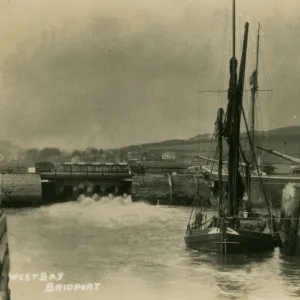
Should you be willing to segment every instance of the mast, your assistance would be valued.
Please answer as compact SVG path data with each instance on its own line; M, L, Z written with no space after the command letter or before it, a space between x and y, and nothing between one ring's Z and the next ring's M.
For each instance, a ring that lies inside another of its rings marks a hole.
M236 53L235 49L236 25L236 5L235 0L233 0L233 39L232 43L233 43L232 47L233 55L233 62L235 65L235 70L233 78L233 85L234 89L232 101L233 101L233 108L232 106L233 111L232 118L233 116L232 122L231 141L232 163L231 161L232 169L232 174L230 175L232 182L232 189L231 206L230 204L231 210L231 217L235 214L237 203L237 175L239 163L239 146L237 132L237 64Z
M245 191L242 191L241 187L242 183L242 179L241 175L238 170L239 166L240 156L240 128L242 108L244 84L245 77L246 63L247 53L248 37L248 33L249 23L246 21L245 26L243 45L241 60L239 74L239 78L237 86L237 96L235 97L234 114L235 114L234 121L234 131L233 137L235 146L236 158L234 162L234 168L235 174L234 172L235 182L235 199L234 197L235 203L234 202L235 209L235 215L238 215L239 211L239 202L241 195Z
M235 0L233 0L233 51L233 56L230 60L230 77L228 93L228 102L225 127L224 130L224 135L227 139L228 147L228 188L229 210L229 216L235 216L239 210L239 199L243 196L245 189L239 169L240 147L240 127L242 103L245 72L246 59L248 35L248 23L245 24L245 30L243 43L243 47L239 77L239 81L237 84L237 61L235 57Z
M234 204L236 197L236 182L234 174L235 172L235 168L234 163L236 159L236 154L234 150L234 146L232 136L235 127L233 119L234 119L234 104L236 96L237 69L237 61L235 55L235 34L236 36L235 27L236 20L235 11L235 0L232 0L232 57L230 60L230 79L228 93L228 104L225 129L225 135L226 135L229 148L228 155L228 191L229 209L229 213L232 217L234 214Z
M232 15L232 24L233 28L232 35L232 56L235 60L235 43L236 29L235 20L236 22L235 6L235 0L233 0ZM233 83L235 84L236 82L234 81Z
M222 158L223 154L223 145L222 143L223 139L222 140L223 134L223 110L221 107L218 112L217 126L218 134L218 148L219 152L218 171L218 175L219 191L219 195L218 208L219 216L223 215L223 191L222 174L223 162Z
M257 39L256 58L256 65L252 75L250 79L250 85L252 85L251 92L252 97L251 102L251 119L250 117L251 122L250 126L251 134L251 138L253 146L254 149L255 145L255 107L256 97L258 89L258 71L259 55L259 51L260 31L260 23L258 23ZM253 166L254 158L255 160L253 153L251 156L251 161Z

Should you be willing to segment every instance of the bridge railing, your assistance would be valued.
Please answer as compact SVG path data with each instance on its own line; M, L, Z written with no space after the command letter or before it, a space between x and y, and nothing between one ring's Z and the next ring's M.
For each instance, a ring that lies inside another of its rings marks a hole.
M76 175L84 175L88 177L91 175L98 175L103 176L111 174L112 175L117 176L126 175L130 176L131 175L130 170L127 171L118 169L110 171L102 170L97 170L99 171L94 170L90 170L87 168L83 170L74 170L71 168L68 170L61 168L55 168L50 171L50 170L47 172L39 172L42 173L50 173L55 175L55 176L63 174Z

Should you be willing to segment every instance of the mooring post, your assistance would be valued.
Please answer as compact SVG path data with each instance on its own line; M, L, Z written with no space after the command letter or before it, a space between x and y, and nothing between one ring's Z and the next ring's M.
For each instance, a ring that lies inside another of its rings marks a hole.
M282 199L281 209L280 232L281 241L282 247L282 251L285 255L294 256L300 256L300 231L299 227L300 223L299 221L300 217L300 185L298 184L288 183L283 190Z
M169 201L169 205L173 205L174 204L173 193L173 180L172 173L169 173L168 175L169 189L170 197Z
M8 243L7 224L6 216L4 212L5 211L1 211L0 224L0 260L2 269L0 283L0 299L3 300L10 300L9 278L10 264L10 260Z

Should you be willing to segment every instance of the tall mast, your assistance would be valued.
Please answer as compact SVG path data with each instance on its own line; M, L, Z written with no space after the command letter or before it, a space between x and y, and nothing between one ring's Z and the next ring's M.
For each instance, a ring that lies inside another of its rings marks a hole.
M236 187L237 187L236 172L236 164L238 149L236 149L236 145L234 143L234 133L236 130L236 119L234 109L236 101L237 81L237 72L236 47L236 5L235 0L232 0L232 57L230 61L230 86L229 100L231 108L230 107L231 113L227 116L230 120L229 131L229 144L228 167L228 173L229 195L229 211L230 215L233 215L237 196L237 192Z
M230 76L228 94L228 101L225 125L224 128L224 135L227 139L228 147L228 189L229 211L229 215L233 216L237 214L239 209L239 200L242 196L244 192L244 186L239 170L240 142L240 124L243 94L246 59L248 35L248 21L245 25L244 37L241 63L239 73L239 82L237 79L237 61L235 57L235 0L233 0L232 18L233 22L233 39L232 48L233 56L230 60Z
M235 214L237 215L239 211L239 203L241 194L239 192L243 193L240 185L242 184L242 179L238 169L239 165L240 147L240 129L241 115L243 103L243 96L244 84L246 64L247 52L248 37L248 33L249 23L245 22L244 36L240 66L239 74L239 78L237 86L237 95L235 101L235 118L234 122L235 130L234 136L235 144L235 149L239 149L236 152L236 158L234 162L235 190Z
M236 57L235 50L235 38L236 32L235 34L236 28L236 24L235 26L236 21L235 10L235 0L233 0L232 5L233 3L232 12L232 28L233 26L232 35L232 57L234 58ZM236 80L234 77L234 81L233 84L237 83L236 82Z
M236 128L236 124L237 118L236 111L234 111L233 114L233 126L232 130L233 136L232 144L233 148L236 147L233 151L232 173L233 176L231 176L232 180L232 187L233 189L231 201L231 210L232 208L231 215L235 214L234 213L236 208L237 198L237 176L238 164L239 152L237 147L235 146L240 146L234 143L238 140L235 139ZM236 40L235 42L236 36L236 5L235 0L233 0L233 21L232 19L233 30L232 34L233 34L232 49L233 53L233 63L235 63L236 61L236 66L237 68L236 51ZM234 85L233 94L233 107L236 107L237 95L236 96L237 86L237 74L236 69L235 67L235 72L233 78L233 87Z
M260 31L260 23L258 23L257 39L257 45L256 60L256 71L258 71L259 53L259 45L260 33L259 35Z
M223 181L222 177L223 159L223 146L222 142L223 130L223 110L221 107L218 112L217 126L218 134L218 142L219 156L218 173L219 193L219 199L218 203L219 207L218 208L219 216L222 215L223 215Z
M250 127L251 133L251 138L253 146L254 148L255 146L255 108L256 96L258 89L258 73L259 53L259 45L260 33L259 35L260 29L260 25L258 22L257 40L256 59L256 64L255 69L250 79L250 84L252 85L251 92L252 96L251 105L251 123ZM254 154L252 154L252 166L254 162Z

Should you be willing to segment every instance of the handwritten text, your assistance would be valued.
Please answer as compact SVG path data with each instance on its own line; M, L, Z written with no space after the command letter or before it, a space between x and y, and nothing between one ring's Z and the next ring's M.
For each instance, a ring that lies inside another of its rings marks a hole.
M44 291L45 292L69 292L88 291L97 291L102 284L101 283L97 283L79 284L59 284L47 283L46 287Z
M32 281L38 281L42 282L51 281L61 281L64 275L64 273L60 272L62 273L53 273L49 274L45 273L19 273L9 274L9 276L10 280L19 281L27 281L25 282Z

